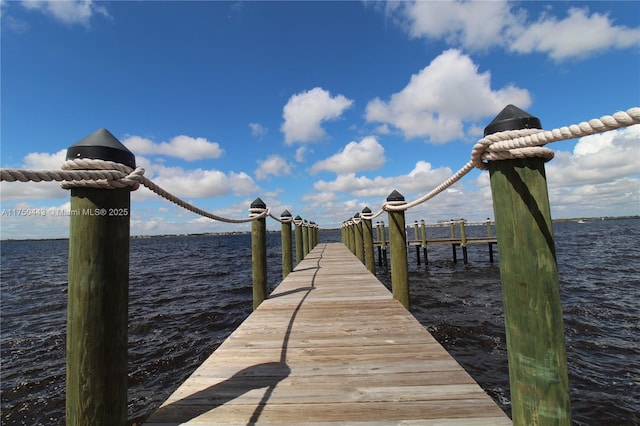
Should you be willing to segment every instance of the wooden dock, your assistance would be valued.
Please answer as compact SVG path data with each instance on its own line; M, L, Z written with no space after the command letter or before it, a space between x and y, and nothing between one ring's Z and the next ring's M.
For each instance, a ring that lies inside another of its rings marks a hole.
M185 382L169 398L147 421L146 425L213 424L379 425L390 424L455 425L511 425L511 420L447 352L365 267L342 243L318 244L273 292Z

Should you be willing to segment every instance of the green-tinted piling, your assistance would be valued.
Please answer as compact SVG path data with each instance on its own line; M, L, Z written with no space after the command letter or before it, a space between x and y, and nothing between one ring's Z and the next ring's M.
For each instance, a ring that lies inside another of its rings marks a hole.
M571 425L571 414L563 323L555 249L544 164L544 160L537 158L490 161L489 166L497 235L500 249L500 269L503 292L506 335L509 365L512 414L514 425ZM540 128L540 120L509 104L485 130L485 135L506 130L528 128Z
M252 243L252 266L253 288L253 310L257 309L260 304L267 298L267 260L266 237L266 217L261 218L253 220L252 225L251 239ZM258 197L250 206L250 212L251 216L258 216L266 210L266 204Z
M78 213L70 217L68 272L67 342L66 355L66 425L124 425L127 421L127 350L130 215L130 188L116 189L74 188L71 191L70 210ZM135 156L105 129L101 129L69 148L66 159L87 158L109 160L135 168Z
M281 234L282 256L282 272L283 280L293 270L292 241L292 232L291 225L293 218L291 213L287 210L286 210L281 213L280 221L281 219Z
M308 222L304 219L302 226L302 241L303 253L303 257L306 257L310 251L309 244L309 227Z
M423 251L425 261L425 265L428 265L427 241L426 226L425 221L421 219L420 223L421 231L421 244Z
M420 245L418 244L419 238L419 227L418 222L416 219L414 222L414 239L416 243L415 247L416 249L416 254L417 264L419 265L421 264L420 253Z
M405 306L405 308L410 309L410 303L408 281L407 242L405 227L405 214L403 210L400 211L388 211L389 225L389 235L391 255L391 265L392 289L393 297ZM398 191L394 190L387 198L387 202L393 205L399 205L406 204L405 199Z
M373 240L373 232L371 216L372 216L372 211L367 207L365 207L362 212L361 216L363 223L363 236L364 244L365 260L365 264L367 268L372 274L376 274L375 259L374 247Z
M355 254L358 259L364 264L365 263L364 252L364 247L363 224L359 213L354 214L354 230L355 236L354 234L355 246Z
M303 220L299 215L294 218L295 232L296 260L297 266L303 260L304 256L303 241L303 235L302 228Z

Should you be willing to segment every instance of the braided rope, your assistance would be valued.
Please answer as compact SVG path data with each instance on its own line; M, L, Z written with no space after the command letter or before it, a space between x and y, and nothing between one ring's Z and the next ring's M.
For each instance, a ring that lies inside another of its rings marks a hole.
M541 146L549 143L581 137L629 126L640 123L640 107L635 107L626 111L622 111L596 119L547 131L536 129L510 130L489 135L479 140L472 149L471 160L444 182L427 194L411 202L399 205L387 202L383 203L382 209L388 211L403 211L423 203L442 192L454 184L476 167L482 170L488 170L488 161L533 157L539 157L548 162L554 155L553 151Z
M399 202L384 202L381 210L366 219L375 219L385 211L403 211L423 203L447 189L475 168L483 170L488 169L488 162L507 159L538 157L548 161L554 157L553 151L542 146L552 142L582 137L640 123L640 107L635 107L626 111L622 111L596 119L547 131L533 129L513 130L495 133L479 140L474 146L471 153L471 160L448 179L427 194L409 203ZM64 189L85 187L109 189L130 187L132 191L138 189L141 184L160 196L189 211L214 220L229 223L244 223L269 216L283 224L290 220L275 217L268 209L250 210L250 217L243 219L233 219L221 217L205 211L177 197L160 187L144 176L144 169L139 167L134 169L122 164L96 159L74 159L63 162L61 171L47 171L12 169L0 169L0 181L13 182L17 181L24 182L59 181ZM297 225L296 220L290 219Z
M61 186L66 189L82 187L86 188L119 189L130 187L132 191L138 189L141 184L160 196L177 205L196 214L221 222L232 223L244 223L263 218L270 214L270 210L262 211L258 214L253 214L249 218L239 219L224 218L201 209L179 198L160 187L143 175L145 170L140 167L133 169L123 164L97 159L74 159L63 162L60 171L41 171L10 169L0 169L0 181L13 182L17 181L24 182L56 181L61 182Z

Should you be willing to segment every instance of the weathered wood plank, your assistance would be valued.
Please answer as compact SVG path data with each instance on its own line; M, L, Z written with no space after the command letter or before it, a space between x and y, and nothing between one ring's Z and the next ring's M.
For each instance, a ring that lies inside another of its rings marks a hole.
M390 292L341 244L320 244L308 255L255 311L170 397L148 420L148 425L187 424L353 424L500 425L511 424L510 420L463 369L400 303L392 299Z

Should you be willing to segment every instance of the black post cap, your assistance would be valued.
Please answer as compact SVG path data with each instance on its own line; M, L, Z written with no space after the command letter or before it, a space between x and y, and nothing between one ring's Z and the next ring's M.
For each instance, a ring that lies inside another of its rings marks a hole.
M362 213L367 214L371 214L372 212L370 208L369 207L365 207L362 211Z
M298 214L295 218L295 220L302 220L301 216L299 215Z
M116 137L107 130L102 128L84 138L72 146L68 148L66 158L67 160L82 159L96 159L115 162L132 168L136 167L135 157L133 153L126 148Z
M266 205L262 199L258 197L251 203L250 208L262 209L266 209Z
M387 198L387 202L401 201L405 201L405 199L403 195L396 190L394 190Z
M285 217L290 218L292 217L292 215L288 210L284 210L281 214L281 217Z
M530 128L535 129L542 129L541 123L539 118L535 117L513 105L509 104L484 128L484 136L490 135L499 132L511 130L517 130Z
M360 218L360 213L359 212L357 213L352 217L356 218Z

